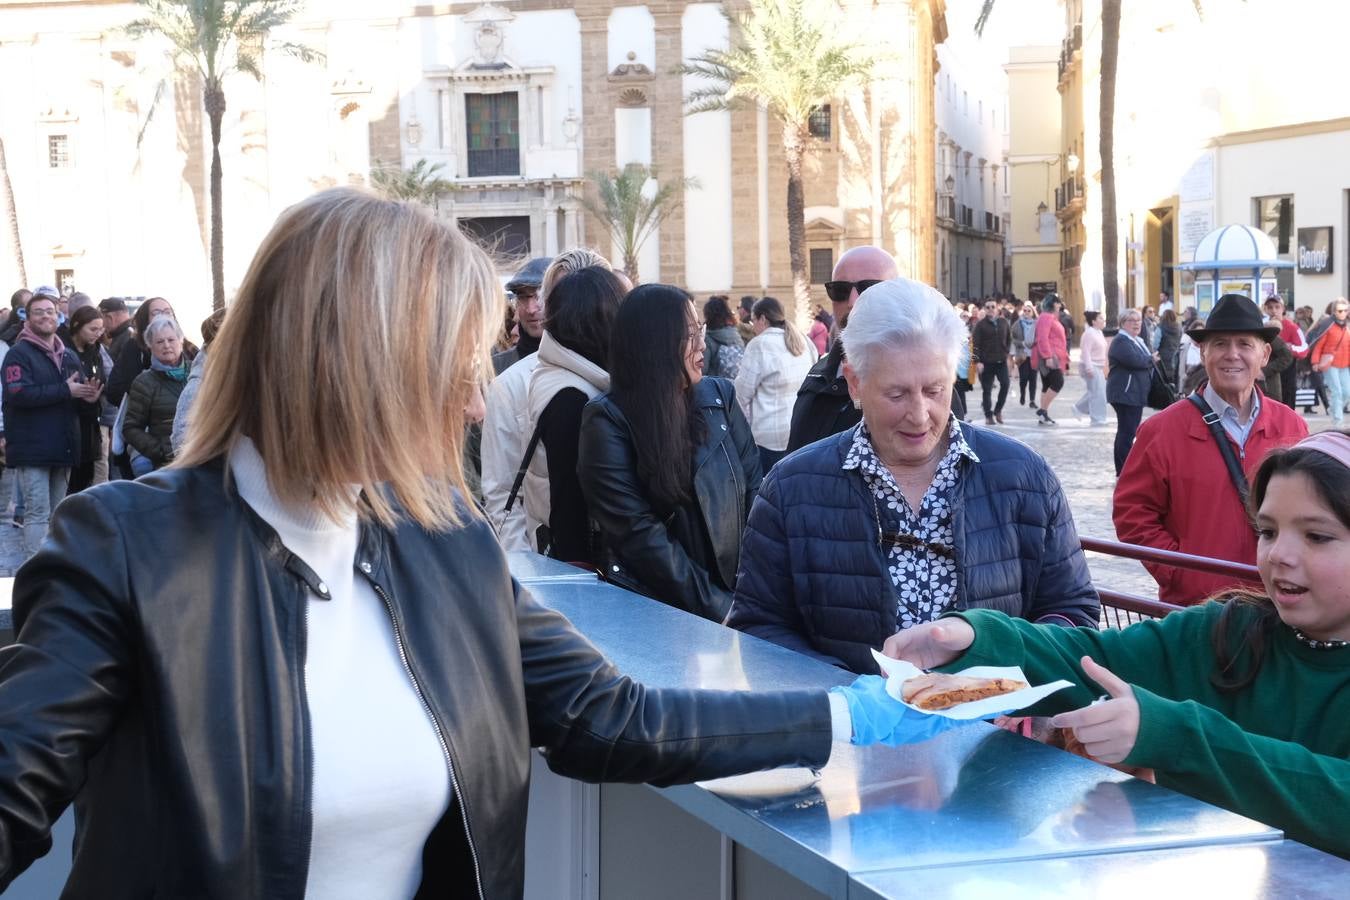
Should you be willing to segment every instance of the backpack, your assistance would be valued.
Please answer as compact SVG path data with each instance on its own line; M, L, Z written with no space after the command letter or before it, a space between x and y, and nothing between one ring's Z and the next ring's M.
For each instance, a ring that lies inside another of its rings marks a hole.
M729 379L734 380L738 374L739 366L744 355L744 348L740 345L729 345L723 344L718 347L716 363L717 375Z

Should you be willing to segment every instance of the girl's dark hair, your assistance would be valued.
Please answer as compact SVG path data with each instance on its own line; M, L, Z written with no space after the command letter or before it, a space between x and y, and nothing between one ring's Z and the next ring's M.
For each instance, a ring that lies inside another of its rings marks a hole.
M627 292L626 286L612 271L598 266L590 266L570 273L555 284L546 296L544 327L557 342L604 369L609 363L610 336L616 312Z
M77 309L71 316L68 328L69 333L73 339L78 332L92 321L96 319L102 320L102 314L95 306L84 306Z
M611 377L611 397L627 419L632 431L638 475L659 507L674 508L692 497L692 466L694 451L704 438L703 420L694 407L685 367L691 295L677 287L661 284L645 284L634 289L617 309L611 334L608 372Z
M713 329L735 324L737 320L730 307L726 298L721 295L716 295L709 298L703 309L703 316L708 328Z
M1099 313L1095 310L1088 310L1084 312L1084 319L1087 325L1093 325L1098 317Z
M1215 625L1210 638L1217 662L1210 681L1220 692L1236 692L1251 684L1261 668L1280 620L1277 609L1268 597L1254 591L1236 591L1213 598L1226 600L1226 606ZM1350 528L1350 468L1322 452L1311 448L1292 447L1271 452L1257 470L1249 496L1249 514L1254 520L1265 498L1271 479L1277 475L1303 474L1319 493L1327 508L1331 510L1346 528Z
M157 299L168 303L167 299L160 297L151 297L140 304L133 318L136 340L142 349L149 350L144 340L144 335L151 317L151 306ZM170 303L170 314L173 315L172 307Z

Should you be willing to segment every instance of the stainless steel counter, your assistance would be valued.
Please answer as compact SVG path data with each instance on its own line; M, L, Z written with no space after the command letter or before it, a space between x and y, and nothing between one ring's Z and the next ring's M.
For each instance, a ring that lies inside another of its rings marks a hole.
M1350 863L1293 842L1279 842L1065 858L923 870L860 874L850 886L849 900L969 900L973 898L1002 898L1006 900L1046 900L1108 898L1155 900L1209 898L1233 900L1342 900L1350 895Z
M661 790L668 800L819 891L835 897L849 897L850 877L889 871L898 887L910 880L898 870L940 872L931 868L1013 862L1216 845L1241 845L1280 840L1275 829L981 723L922 744L901 748L837 746L829 763L815 779L797 769ZM603 583L584 584L546 579L530 585L541 601L564 614L622 669L651 686L766 690L835 685L852 679L848 673ZM880 882L871 896L892 896Z
M528 551L510 551L506 553L511 574L523 584L530 584L540 581L561 581L596 584L598 580L595 574L557 560Z

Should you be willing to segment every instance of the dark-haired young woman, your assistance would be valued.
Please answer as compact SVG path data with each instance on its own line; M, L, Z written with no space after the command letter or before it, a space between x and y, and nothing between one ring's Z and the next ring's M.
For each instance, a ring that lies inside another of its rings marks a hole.
M78 358L86 383L106 384L112 368L112 361L101 341L104 330L103 316L95 306L85 306L76 310L69 322L70 348ZM95 483L96 464L105 453L99 419L105 402L100 398L94 401L76 401L80 438L80 455L78 464L71 469L67 495L77 493Z
M702 375L736 379L745 347L744 341L736 326L738 319L724 296L716 294L706 302L703 308L705 331Z
M527 394L528 426L532 434L537 428L540 438L529 467L549 484L547 508L534 509L534 494L522 492L529 520L548 523L548 555L564 561L597 564L597 555L591 533L589 512L577 474L578 448L583 410L589 401L609 390L608 355L613 320L629 287L621 277L600 266L590 266L566 275L546 292L544 329Z
M1258 534L1258 565L1266 593L1235 595L1116 631L1041 627L985 610L968 611L902 632L887 641L885 653L925 666L1020 665L1035 684L1064 677L1078 684L1031 709L1032 714L1058 712L1051 724L1072 729L1089 754L1103 762L1155 768L1158 783L1284 830L1290 838L1350 858L1350 567L1350 432L1323 432L1265 458L1253 481L1250 502ZM1104 691L1111 699L1092 703Z
M582 491L603 543L604 576L654 598L720 622L730 608L744 526L761 478L757 449L730 382L720 378L703 378L704 334L689 294L670 285L648 284L631 291L616 314L610 342L610 392L590 402L583 412L577 469Z

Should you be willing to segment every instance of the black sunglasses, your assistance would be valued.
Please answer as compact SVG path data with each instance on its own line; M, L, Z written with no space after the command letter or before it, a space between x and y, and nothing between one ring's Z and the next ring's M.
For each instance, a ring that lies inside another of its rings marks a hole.
M939 556L954 560L956 556L956 549L949 545L931 541L924 541L915 536L883 531L880 536L880 542L883 547L892 546L898 546L913 550L928 550Z
M825 290L828 297L832 302L839 303L846 302L855 288L859 294L882 281L881 279L865 279L856 281L828 281L824 283Z

